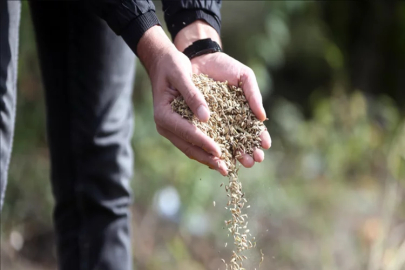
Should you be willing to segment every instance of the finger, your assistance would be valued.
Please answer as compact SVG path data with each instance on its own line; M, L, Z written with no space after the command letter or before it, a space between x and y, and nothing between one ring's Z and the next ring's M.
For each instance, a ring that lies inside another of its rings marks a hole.
M168 108L159 110L161 113L156 116L155 119L157 125L162 127L173 133L177 136L186 141L201 148L207 152L217 157L221 157L221 152L220 148L216 142L211 138L206 135L199 129L178 114L172 111L170 107Z
M246 98L249 104L249 105L253 112L260 121L264 121L266 118L266 113L263 106L262 102L262 98L257 82L254 72L249 68L246 67L240 76L240 85L244 92Z
M181 73L172 80L170 82L181 94L187 104L200 121L207 122L209 118L210 113L206 102L202 94L197 88L192 81L190 76Z
M218 171L225 177L228 173L228 169L224 161L220 159L209 154L200 148L189 143L185 141L169 131L164 129L159 129L159 133L170 141L189 158L193 159Z
M264 159L264 152L260 149L255 149L253 153L253 157L254 161L259 163L263 161Z
M261 144L261 146L265 149L269 149L271 147L271 143L272 143L270 135L268 131L266 130L264 131L260 134Z
M248 154L244 154L238 159L239 161L244 167L249 168L253 167L253 166L255 162L253 158L249 155Z

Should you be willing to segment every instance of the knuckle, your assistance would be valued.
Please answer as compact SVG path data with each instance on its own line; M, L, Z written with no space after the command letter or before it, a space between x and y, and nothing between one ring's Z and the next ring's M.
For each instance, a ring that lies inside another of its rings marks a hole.
M201 148L205 151L207 151L207 147L208 145L206 141L202 140L200 143L199 147L200 145L200 149Z
M196 102L197 93L194 91L188 91L186 95L185 96L186 101L188 105L192 105L193 104Z
M184 153L188 158L193 159L193 148L192 146L188 146L184 149Z
M160 126L156 125L156 129L159 135L160 134L162 136L164 136L164 131Z
M220 167L220 159L219 159L215 157L210 156L209 159L209 161L208 162L210 167L215 169L219 169Z
M246 67L246 75L250 77L250 76L254 76L254 72L252 68L248 67Z
M210 167L214 168L218 168L218 159L217 161L214 157L210 156L208 159L208 163Z
M191 135L190 137L190 132L188 130L184 130L182 129L180 130L179 131L179 136L184 140L188 142L189 142Z
M155 109L154 112L154 120L157 125L159 125L163 123L163 117L164 117L160 109Z
M249 67L245 66L245 67L241 73L240 76L240 80L241 82L245 82L249 80L247 79L254 79L255 77L254 71Z

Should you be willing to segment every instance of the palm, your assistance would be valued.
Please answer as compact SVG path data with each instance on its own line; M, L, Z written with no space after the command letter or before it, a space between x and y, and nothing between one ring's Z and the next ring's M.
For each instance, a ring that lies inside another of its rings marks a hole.
M191 60L193 72L198 74L201 73L205 74L217 81L227 81L232 85L241 85L244 91L246 97L252 110L258 119L262 121L266 120L266 115L262 103L261 95L253 71L238 61L223 53L214 53L197 57ZM250 167L254 165L254 161L261 162L264 158L264 154L262 150L258 149L255 150L253 158L247 155L243 156L240 161L245 167ZM268 149L271 144L270 134L266 131L261 134L263 148Z
M205 74L218 81L227 81L231 84L236 85L239 83L240 66L244 66L241 63L225 54L221 53L215 53L213 54L209 54L192 59L191 61L194 73L201 73Z

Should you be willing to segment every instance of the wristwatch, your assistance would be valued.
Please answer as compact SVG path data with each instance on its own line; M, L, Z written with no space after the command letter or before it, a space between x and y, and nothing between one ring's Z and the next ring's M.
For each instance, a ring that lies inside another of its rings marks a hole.
M222 52L222 50L219 44L211 39L212 38L208 38L206 39L198 40L193 43L182 52L185 54L191 61L191 59L201 55L217 52Z

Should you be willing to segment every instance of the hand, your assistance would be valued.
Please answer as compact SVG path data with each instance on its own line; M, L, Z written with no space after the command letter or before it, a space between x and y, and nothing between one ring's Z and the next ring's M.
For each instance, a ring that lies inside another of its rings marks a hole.
M227 81L233 85L241 85L246 97L253 112L260 121L264 121L266 117L265 111L262 104L262 98L256 80L255 75L251 69L224 53L214 53L201 56L191 59L193 73L202 73L207 75L217 81ZM197 20L180 31L175 38L174 43L178 50L182 51L195 41L201 39L210 38L221 45L221 41L219 36L215 29L205 22L201 20ZM253 158L247 154L243 155L239 160L244 167L252 167L254 163L263 161L264 157L264 153L261 149L256 149L253 154ZM262 146L265 150L271 147L271 139L267 130L261 134Z
M196 127L176 113L172 111L171 103L177 96L181 94L192 111L200 120L206 122L209 118L209 109L202 94L194 85L191 79L192 73L191 63L187 57L176 49L159 26L155 26L148 30L141 39L138 45L137 50L140 59L147 70L152 83L154 110L154 116L157 130L160 134L168 139L188 157L219 171L223 175L227 175L227 168L224 161L220 160L221 152L219 147L215 142Z
M227 81L232 85L240 85L244 92L249 105L253 112L260 121L264 121L266 118L266 114L262 104L262 98L258 86L254 72L248 67L224 53L217 52L217 53L208 54L197 57L191 60L193 72L198 74L201 73L205 74L217 81ZM253 158L249 154L244 154L239 160L243 166L249 168L253 166L255 162L262 162L264 158L264 152L260 149L254 149ZM271 145L271 139L267 130L260 135L262 142L262 147L265 149L269 149Z

